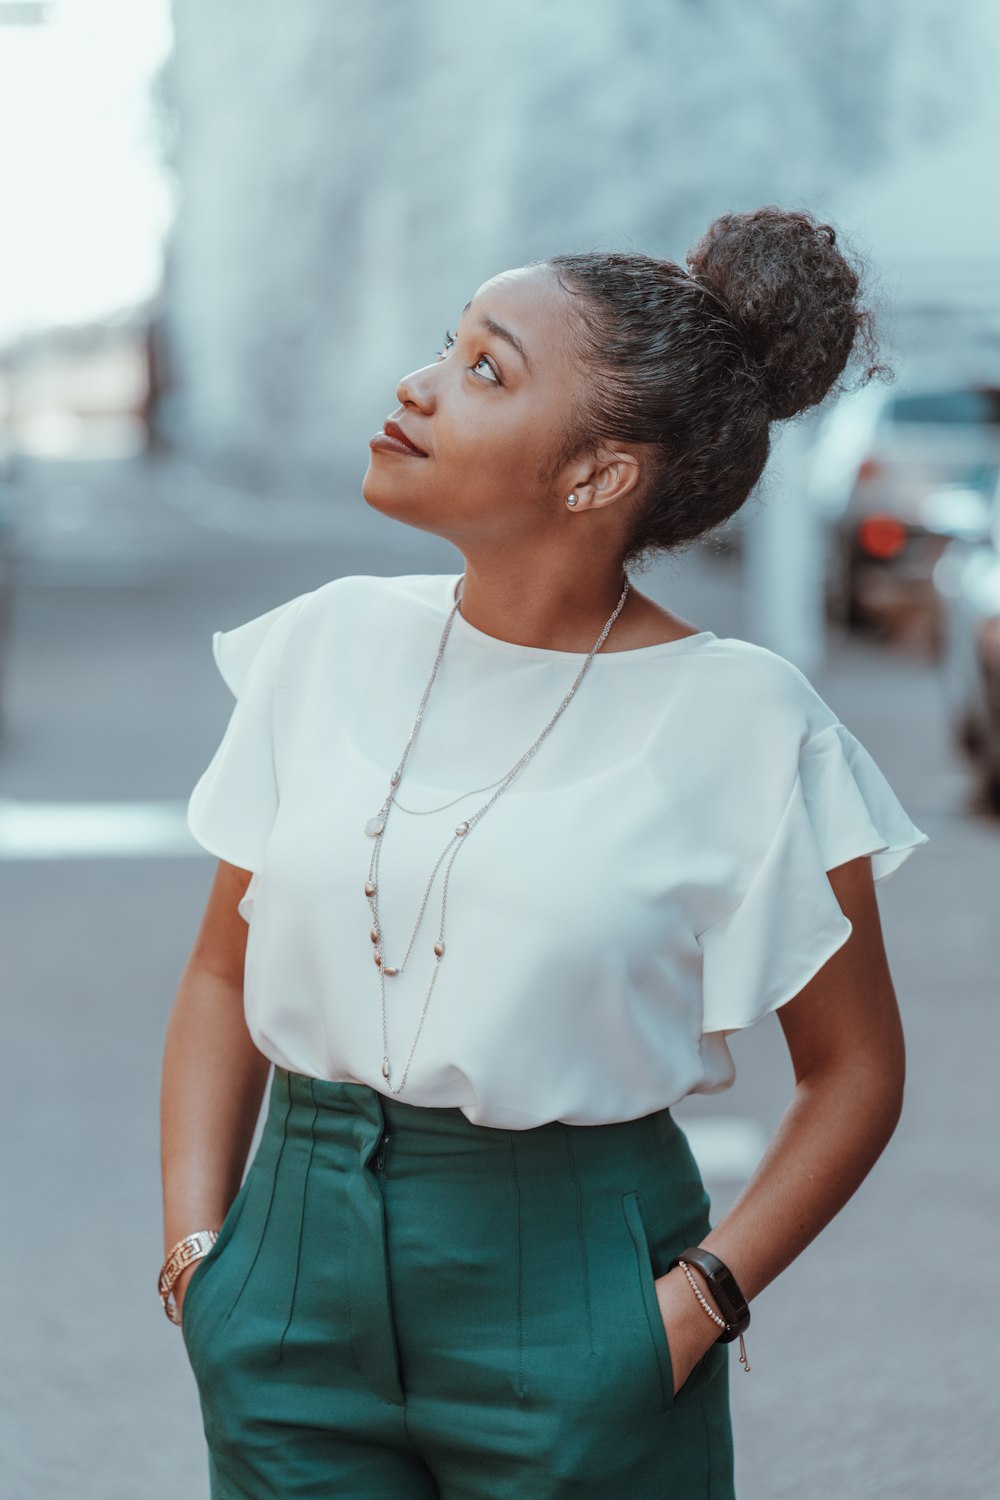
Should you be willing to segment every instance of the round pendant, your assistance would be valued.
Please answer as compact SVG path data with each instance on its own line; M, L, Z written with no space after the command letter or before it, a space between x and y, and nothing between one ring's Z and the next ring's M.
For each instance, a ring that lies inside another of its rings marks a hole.
M368 836L375 837L381 834L384 829L384 821L377 815L367 820L365 824L365 832Z

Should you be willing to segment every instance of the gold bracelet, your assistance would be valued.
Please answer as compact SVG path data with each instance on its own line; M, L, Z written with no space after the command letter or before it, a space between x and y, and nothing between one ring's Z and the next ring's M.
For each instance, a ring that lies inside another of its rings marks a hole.
M215 1229L199 1230L179 1240L170 1250L161 1268L158 1279L158 1289L162 1305L169 1320L179 1325L181 1321L176 1302L172 1297L173 1288L181 1272L189 1265L205 1256L218 1238L219 1231Z

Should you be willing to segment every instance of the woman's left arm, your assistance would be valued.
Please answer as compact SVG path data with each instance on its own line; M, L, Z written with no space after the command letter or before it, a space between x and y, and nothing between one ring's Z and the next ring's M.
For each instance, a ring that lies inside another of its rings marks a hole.
M748 1303L811 1242L857 1190L891 1138L901 1114L905 1073L905 1047L901 1020L885 949L869 856L860 856L828 872L832 888L853 929L846 942L795 997L776 1011L791 1055L795 1078L793 1096L760 1162L731 1208L701 1243L727 1263ZM657 1280L657 1291L675 1365L675 1388L679 1388L720 1331L697 1301L680 1266ZM718 1309L699 1270L691 1270L711 1307Z

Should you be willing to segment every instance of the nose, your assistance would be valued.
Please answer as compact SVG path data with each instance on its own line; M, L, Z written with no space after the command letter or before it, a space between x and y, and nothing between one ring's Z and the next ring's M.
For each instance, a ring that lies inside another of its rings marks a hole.
M435 402L434 389L434 378L435 364L430 364L402 377L396 387L397 398L401 405L425 411L432 411Z

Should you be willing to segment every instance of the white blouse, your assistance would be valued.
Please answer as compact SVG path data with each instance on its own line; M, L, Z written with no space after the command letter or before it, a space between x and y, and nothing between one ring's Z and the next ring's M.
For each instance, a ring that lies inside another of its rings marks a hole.
M736 1072L725 1038L793 998L853 931L824 872L858 855L871 855L874 881L884 881L928 836L914 825L871 756L792 663L766 648L707 630L680 640L596 655L571 702L532 758L468 836L455 858L447 889L444 954L401 1099L417 1105L459 1107L473 1123L522 1130L556 1119L576 1125L627 1120L732 1085ZM248 923L244 1013L256 1046L277 1065L321 1079L358 1081L383 1092L380 992L365 885L373 845L363 826L380 809L412 728L461 574L340 577L213 638L214 659L237 701L220 745L189 798L188 822L195 839L214 855L254 873L238 910ZM587 655L510 643L478 630L458 612L382 838L378 897L386 964L402 962L431 872L459 822L481 806L550 720ZM439 868L405 972L385 980L392 1081L401 1077L435 964L445 860Z

